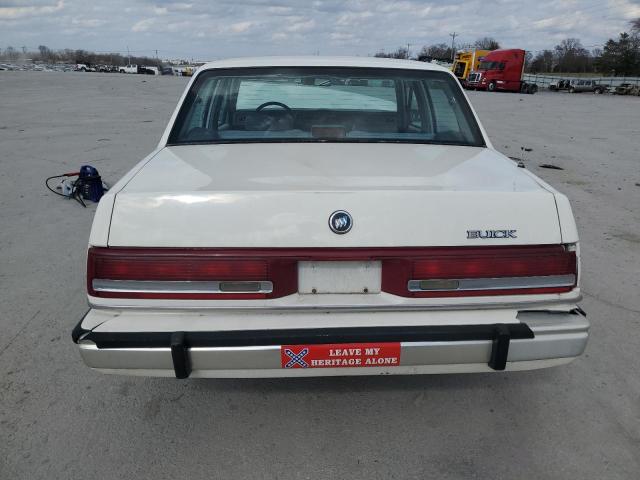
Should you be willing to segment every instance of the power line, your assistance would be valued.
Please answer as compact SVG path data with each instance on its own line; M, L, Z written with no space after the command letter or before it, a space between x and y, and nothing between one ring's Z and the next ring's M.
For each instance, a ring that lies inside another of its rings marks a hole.
M452 44L451 48L452 52L452 61L456 60L455 59L455 47L454 49L455 43L455 38L459 35L455 32L452 33L448 35L452 37Z

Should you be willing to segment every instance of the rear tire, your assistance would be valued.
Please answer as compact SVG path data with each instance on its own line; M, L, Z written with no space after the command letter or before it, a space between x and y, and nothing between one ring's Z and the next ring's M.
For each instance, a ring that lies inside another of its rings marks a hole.
M569 93L575 93L575 90L572 86L569 90Z

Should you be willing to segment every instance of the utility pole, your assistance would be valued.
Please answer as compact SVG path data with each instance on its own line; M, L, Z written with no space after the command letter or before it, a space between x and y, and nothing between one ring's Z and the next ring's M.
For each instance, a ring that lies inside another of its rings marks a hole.
M130 54L129 47L127 46L128 62L128 66L131 66Z
M408 43L407 44L407 59L410 59L410 48L412 44Z
M456 60L455 59L455 38L459 35L455 32L449 34L452 38L452 44L451 48L452 52L452 61Z

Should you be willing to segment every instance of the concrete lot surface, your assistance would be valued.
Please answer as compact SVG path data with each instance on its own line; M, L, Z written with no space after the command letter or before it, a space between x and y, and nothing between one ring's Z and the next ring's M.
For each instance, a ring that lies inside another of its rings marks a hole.
M178 380L104 376L84 367L69 334L85 310L84 255L95 204L85 210L76 203L54 196L43 187L43 178L91 164L112 184L155 146L186 82L180 78L70 73L0 72L0 479L201 479L431 478L554 479L638 479L640 467L640 98L542 93L534 96L472 92L470 96L498 150L524 159L527 167L570 196L582 238L584 306L592 323L592 338L584 356L568 366L525 373L286 380ZM565 170L540 169L542 163L554 164Z

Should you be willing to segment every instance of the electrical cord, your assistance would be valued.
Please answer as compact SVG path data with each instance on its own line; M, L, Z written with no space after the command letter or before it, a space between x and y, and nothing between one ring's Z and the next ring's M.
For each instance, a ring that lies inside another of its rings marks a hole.
M54 176L48 177L45 181L45 185L49 190L55 194L60 196L67 197L67 195L65 195L51 188L48 182L53 179L66 177L68 175L56 175L58 176Z
M48 177L45 181L45 186L52 192L57 195L67 198L72 197L86 209L86 205L82 199L79 191L79 187L80 179L75 182L70 196L65 195L55 190L49 185L49 181L53 179L74 176L69 174L64 174Z

